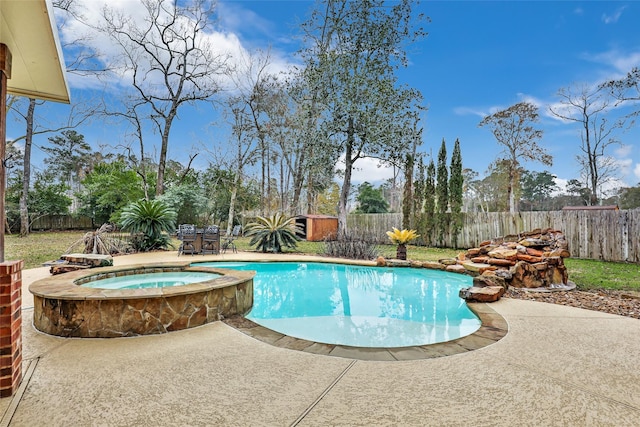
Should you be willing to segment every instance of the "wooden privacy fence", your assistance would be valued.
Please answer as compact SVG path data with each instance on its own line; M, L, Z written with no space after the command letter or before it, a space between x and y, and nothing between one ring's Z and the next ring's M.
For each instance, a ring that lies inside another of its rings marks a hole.
M31 230L86 230L95 228L91 217L86 216L64 215L47 215L35 219L32 223Z
M640 209L632 210L606 210L590 211L582 210L564 211L520 212L513 215L505 212L475 213L463 214L463 227L457 235L457 246L461 248L476 247L483 241L498 237L529 231L538 228L553 228L563 232L569 243L569 248L572 257L581 258L640 263ZM398 213L393 214L350 214L347 222L349 231L360 233L364 232L376 236L379 243L389 243L385 233L393 227L402 228L402 215ZM444 247L453 247L454 236L449 233L444 236ZM436 246L436 241L428 242L432 246Z

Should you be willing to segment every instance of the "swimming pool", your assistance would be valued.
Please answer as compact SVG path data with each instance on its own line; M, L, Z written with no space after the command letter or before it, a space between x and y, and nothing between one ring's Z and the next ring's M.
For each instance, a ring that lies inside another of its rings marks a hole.
M471 334L481 326L481 322L458 295L460 288L471 286L471 277L429 269L373 267L326 263L294 262L211 262L192 265L243 270L255 270L253 307L247 318L265 327L290 336L316 342L361 347L404 347L444 342Z

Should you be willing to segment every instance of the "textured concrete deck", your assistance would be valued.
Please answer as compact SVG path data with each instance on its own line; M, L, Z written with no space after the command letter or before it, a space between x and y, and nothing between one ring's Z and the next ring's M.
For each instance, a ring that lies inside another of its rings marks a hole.
M31 281L49 275L46 267L23 272L23 329L24 379L16 396L0 400L1 425L22 426L282 426L371 425L462 426L528 425L601 426L639 426L640 414L640 371L637 364L640 351L640 320L537 302L504 299L490 306L507 320L510 332L500 341L477 350L439 358L405 361L369 361L321 355L277 347L253 338L221 322L163 335L112 339L67 339L40 334L31 325L33 300L26 289ZM115 258L115 265L178 259L175 251ZM244 254L192 257L196 259L232 259L257 255Z

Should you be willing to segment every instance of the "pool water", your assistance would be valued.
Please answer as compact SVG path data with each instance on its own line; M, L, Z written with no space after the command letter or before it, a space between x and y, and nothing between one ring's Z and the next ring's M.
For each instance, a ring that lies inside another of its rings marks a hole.
M421 345L447 341L471 334L480 327L481 322L458 295L460 288L471 286L471 277L428 269L370 267L324 263L262 262L245 263L230 262L196 263L201 266L257 271L254 281L254 302L252 310L246 317L263 326L287 335L316 342L363 347L400 347Z
M179 286L211 280L222 276L215 273L198 272L180 271L174 272L165 272L151 273L135 274L115 277L91 281L80 285L84 287L106 289L136 289L155 288Z

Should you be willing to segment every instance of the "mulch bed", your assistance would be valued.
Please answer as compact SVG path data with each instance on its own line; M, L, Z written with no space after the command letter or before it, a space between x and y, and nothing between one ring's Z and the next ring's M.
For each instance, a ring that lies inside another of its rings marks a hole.
M603 312L640 319L640 293L632 291L622 291L604 290L582 291L576 290L568 291L546 292L532 292L518 288L510 287L504 296L509 298L544 302L565 305L585 309Z

